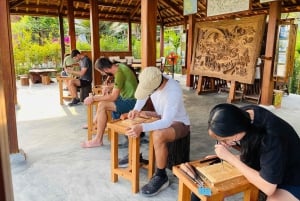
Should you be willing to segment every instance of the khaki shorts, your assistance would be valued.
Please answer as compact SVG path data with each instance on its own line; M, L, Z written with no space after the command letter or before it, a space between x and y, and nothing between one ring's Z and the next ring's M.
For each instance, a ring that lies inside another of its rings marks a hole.
M183 124L185 123L179 122L173 122L171 125L172 129L173 127L175 131L175 140L178 139L182 138L186 136L190 133L190 126L188 125Z

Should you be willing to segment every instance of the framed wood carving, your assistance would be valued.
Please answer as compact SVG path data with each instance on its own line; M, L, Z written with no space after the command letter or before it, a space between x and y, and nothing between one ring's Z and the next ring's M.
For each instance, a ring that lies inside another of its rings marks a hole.
M249 6L250 4L249 0L207 0L207 16L213 16L225 14L230 13L240 12L242 11L249 10Z
M195 27L193 53L191 67L191 74L203 76L214 77L226 80L232 80L244 83L251 84L254 82L256 62L260 54L261 47L265 24L265 15L260 15L258 16L250 17L237 20L226 20L214 22L198 22Z

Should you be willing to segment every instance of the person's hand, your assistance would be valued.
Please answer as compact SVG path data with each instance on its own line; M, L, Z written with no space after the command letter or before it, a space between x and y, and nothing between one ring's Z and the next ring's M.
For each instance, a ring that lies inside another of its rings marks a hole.
M127 128L127 130L125 134L129 137L135 138L139 137L142 131L142 125L140 124L135 124L137 125L133 125Z
M140 117L147 118L145 119L152 117L148 115L147 111L141 111L139 114Z
M215 152L217 156L221 159L228 161L231 156L233 156L233 154L229 151L227 147L222 144L216 144L215 147Z
M133 118L138 117L140 112L136 110L131 110L128 114L128 118L131 119L135 119Z
M103 86L101 92L104 96L105 95L109 94L110 90L110 87L108 86Z
M93 96L89 96L84 99L84 103L85 105L89 105L93 103L94 99L93 101Z
M71 74L73 70L73 68L71 67L67 67L66 70L67 73Z

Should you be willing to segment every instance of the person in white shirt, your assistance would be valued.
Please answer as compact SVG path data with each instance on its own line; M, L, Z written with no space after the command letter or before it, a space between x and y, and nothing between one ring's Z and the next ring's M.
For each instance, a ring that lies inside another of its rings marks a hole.
M186 136L190 133L190 121L184 106L182 90L178 82L171 78L163 75L157 67L146 67L141 73L139 77L139 83L134 97L137 99L134 109L129 112L128 118L132 119L138 116L159 117L160 119L151 123L145 123L133 125L128 128L126 135L129 137L139 137L142 131L143 132L153 131L153 139L157 169L153 177L141 190L142 194L146 196L152 196L169 186L169 181L165 169L167 165L168 150L167 143ZM155 111L141 111L149 98L151 98Z

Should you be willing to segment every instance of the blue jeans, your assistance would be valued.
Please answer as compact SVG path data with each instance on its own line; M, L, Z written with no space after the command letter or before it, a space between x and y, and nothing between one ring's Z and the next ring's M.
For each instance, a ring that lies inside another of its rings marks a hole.
M113 111L112 114L112 118L115 119L119 119L121 115L121 114L126 113L127 113L134 108L135 102L136 104L136 99L123 99L120 95L115 102L116 107L116 111Z

